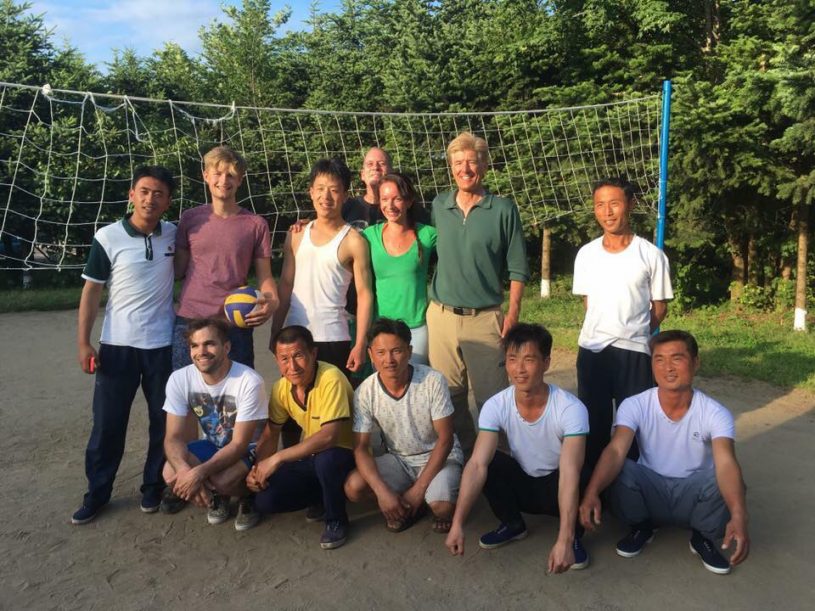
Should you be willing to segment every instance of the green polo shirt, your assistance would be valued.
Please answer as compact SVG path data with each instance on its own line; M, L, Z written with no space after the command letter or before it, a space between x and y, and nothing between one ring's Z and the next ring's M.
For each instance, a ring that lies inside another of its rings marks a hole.
M455 197L456 191L438 194L432 205L432 219L438 233L437 244L438 262L430 289L430 298L445 305L473 308L485 308L501 304L504 299L504 279L507 274L510 280L525 282L530 278L520 214L512 200L486 193L480 202L472 208L466 218L456 204Z

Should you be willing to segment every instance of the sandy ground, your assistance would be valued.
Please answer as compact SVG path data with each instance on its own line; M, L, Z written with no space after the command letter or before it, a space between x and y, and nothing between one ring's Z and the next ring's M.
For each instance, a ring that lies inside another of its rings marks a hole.
M92 378L82 373L75 362L75 312L9 314L1 315L0 414L8 426L2 440L0 555L0 609L174 609L271 607L278 609L413 609L710 609L811 609L815 562L812 550L815 539L815 480L812 467L815 436L815 396L759 383L732 379L699 379L699 385L737 414L738 451L748 484L753 545L750 559L726 578L706 572L687 549L687 532L666 528L638 559L621 559L612 547L624 529L609 517L600 532L585 539L593 563L587 570L558 576L545 576L546 558L556 532L555 519L529 516L529 538L496 551L481 551L476 536L496 525L485 503L481 502L468 523L466 556L451 558L427 519L401 535L386 532L373 506L351 506L353 533L345 548L324 552L317 546L321 525L305 523L302 513L274 516L249 532L237 533L230 523L209 527L202 509L189 508L174 516L141 514L138 507L141 463L144 454L146 422L143 398L134 403L127 449L109 508L94 522L77 528L69 520L84 492L83 451L90 430ZM573 353L557 351L550 379L572 391L575 386ZM278 374L270 355L259 348L259 370L270 381ZM260 331L260 344L265 343L268 330Z

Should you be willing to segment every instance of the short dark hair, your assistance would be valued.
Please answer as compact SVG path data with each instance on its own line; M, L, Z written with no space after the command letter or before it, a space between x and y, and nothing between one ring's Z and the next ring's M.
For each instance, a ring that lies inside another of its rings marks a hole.
M411 203L406 215L409 227L415 227L418 214L417 207L423 207L418 201L417 193L410 179L407 175L397 172L393 172L383 176L380 181L378 189L381 189L382 185L386 183L392 183L396 186L399 196L404 200Z
M410 329L404 321L385 318L378 318L371 326L367 333L367 341L369 346L377 336L381 334L388 334L397 336L408 344L410 344L412 337Z
M512 327L502 339L502 347L505 353L511 348L520 348L523 344L532 343L537 346L542 356L546 358L550 356L553 342L552 335L546 328L539 324L521 323L517 323Z
M631 182L624 176L617 177L611 177L600 179L592 185L592 197L600 189L607 186L616 187L622 189L626 198L627 202L631 203L635 200L636 194L639 191L638 186Z
M189 345L192 335L196 332L203 329L208 328L214 329L216 334L221 342L225 343L229 341L229 323L225 320L221 318L212 317L193 319L188 322L184 337Z
M325 175L335 178L341 181L344 187L345 191L349 191L351 183L351 173L345 162L339 159L333 158L331 159L320 159L312 166L309 177L309 187L313 186L318 176Z
M166 185L171 196L176 188L175 180L171 171L165 167L156 165L140 166L134 172L131 183L131 188L135 188L139 180L145 177L149 177L158 180Z
M292 344L302 340L307 349L311 350L315 348L315 342L311 333L307 328L299 325L293 325L283 328L274 335L272 342L272 349L276 355L278 344Z
M667 330L659 333L651 338L649 343L652 353L656 346L667 343L677 341L683 342L692 358L698 358L698 343L694 336L689 332L682 330Z

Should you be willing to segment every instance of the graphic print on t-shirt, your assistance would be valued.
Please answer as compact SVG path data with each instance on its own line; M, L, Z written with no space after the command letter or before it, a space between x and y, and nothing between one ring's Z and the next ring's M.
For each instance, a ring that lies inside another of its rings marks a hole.
M235 397L231 395L224 395L213 397L207 393L189 392L188 397L188 404L193 412L199 419L202 429L209 440L219 448L221 448L230 443L237 413L237 409Z

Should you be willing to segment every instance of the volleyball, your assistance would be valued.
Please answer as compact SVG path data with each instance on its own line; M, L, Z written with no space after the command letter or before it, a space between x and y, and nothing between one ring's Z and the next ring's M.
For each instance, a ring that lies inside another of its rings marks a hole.
M245 321L245 317L253 311L261 295L262 294L253 287L247 286L242 286L229 293L226 298L224 304L224 312L228 320L237 327L244 328L248 327Z

